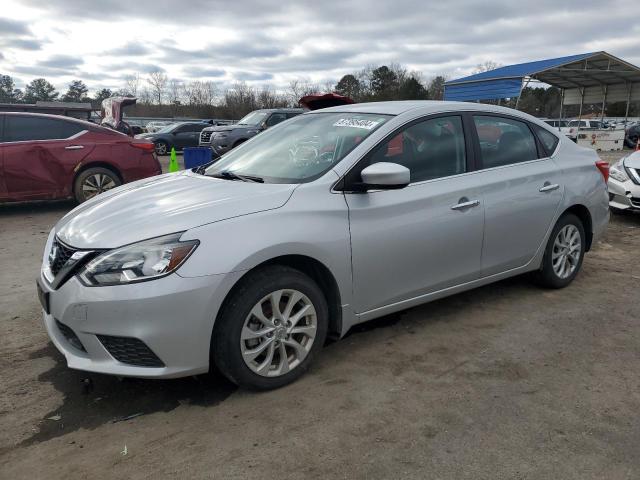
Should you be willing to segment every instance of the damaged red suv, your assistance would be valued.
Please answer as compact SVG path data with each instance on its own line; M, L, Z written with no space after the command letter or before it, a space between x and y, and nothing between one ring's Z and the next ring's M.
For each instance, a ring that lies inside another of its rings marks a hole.
M28 113L0 113L0 201L16 201L75 198L78 202L82 202L102 192L122 184L162 173L161 168L155 155L153 143L143 140L137 140L119 132L84 121L62 116Z

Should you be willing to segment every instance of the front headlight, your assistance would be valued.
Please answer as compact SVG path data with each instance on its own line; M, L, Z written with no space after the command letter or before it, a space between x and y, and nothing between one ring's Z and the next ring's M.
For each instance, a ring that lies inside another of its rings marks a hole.
M616 180L622 182L629 180L629 178L624 169L623 161L622 160L611 166L609 171L609 175Z
M179 268L199 244L198 240L193 240L182 242L178 241L182 232L152 239L111 250L104 253L87 263L79 275L80 280L87 286L104 286L128 284L164 277Z

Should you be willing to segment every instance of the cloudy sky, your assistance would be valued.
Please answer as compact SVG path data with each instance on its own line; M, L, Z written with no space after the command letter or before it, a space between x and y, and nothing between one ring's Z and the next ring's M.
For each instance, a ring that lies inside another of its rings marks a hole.
M37 77L45 77L63 91L71 79L83 79L92 90L104 87L119 88L128 74L164 70L170 78L188 80L214 80L222 87L239 80L282 88L293 78L306 78L319 83L337 79L368 64L399 63L422 74L426 79L442 73L453 79L470 73L478 63L490 60L503 64L604 50L640 66L640 20L637 0L591 0L481 1L447 0L434 2L422 0L324 0L320 1L266 0L216 1L194 0L102 0L98 2L82 0L58 0L50 2L29 0L4 0L0 18L0 73L12 75L19 87Z

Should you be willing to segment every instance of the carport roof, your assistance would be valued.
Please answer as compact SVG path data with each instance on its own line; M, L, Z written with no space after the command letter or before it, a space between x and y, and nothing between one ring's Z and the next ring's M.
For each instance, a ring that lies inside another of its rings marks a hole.
M532 78L559 88L569 89L596 86L630 84L640 82L640 68L603 51L601 51L505 66L489 71L445 82L445 100L480 100L496 98L507 98L519 95L519 87L525 77Z

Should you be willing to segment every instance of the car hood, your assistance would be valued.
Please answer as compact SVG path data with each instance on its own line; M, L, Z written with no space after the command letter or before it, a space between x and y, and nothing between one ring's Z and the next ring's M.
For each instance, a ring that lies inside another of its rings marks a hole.
M55 227L56 234L65 243L75 248L88 249L112 248L226 219L281 207L287 202L296 186L289 184L265 184L218 179L186 171L175 174L166 174L127 184L100 195L82 204L62 218Z
M631 154L624 159L624 165L629 168L640 169L640 151L636 151L636 152Z
M259 128L258 126L246 125L242 125L234 124L236 125L218 126L214 126L205 128L206 131L219 132L231 131L235 130L246 129L258 130Z

